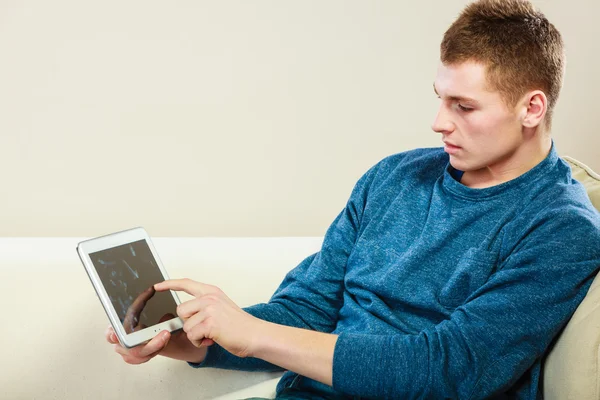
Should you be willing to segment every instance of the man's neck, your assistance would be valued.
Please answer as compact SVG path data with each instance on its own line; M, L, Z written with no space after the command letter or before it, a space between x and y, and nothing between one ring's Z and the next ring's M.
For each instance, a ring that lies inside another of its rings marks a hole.
M545 159L549 153L552 145L552 141L548 135L538 140L533 140L524 143L513 153L508 156L503 160L500 160L491 165L476 171L466 171L461 179L461 183L470 188L486 188L498 185L514 179L529 171Z

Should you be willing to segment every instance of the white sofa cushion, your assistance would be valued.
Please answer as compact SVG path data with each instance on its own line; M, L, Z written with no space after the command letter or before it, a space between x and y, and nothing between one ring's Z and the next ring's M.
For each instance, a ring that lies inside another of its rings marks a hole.
M254 396L273 397L280 373L260 373L191 368L186 363L159 357L145 364L134 366L124 363L105 340L104 335L108 320L75 250L76 244L85 238L0 238L0 306L3 317L0 389L0 399L215 399L236 399ZM220 286L241 307L268 300L287 272L307 256L319 250L323 238L154 238L153 242L171 278L186 277Z

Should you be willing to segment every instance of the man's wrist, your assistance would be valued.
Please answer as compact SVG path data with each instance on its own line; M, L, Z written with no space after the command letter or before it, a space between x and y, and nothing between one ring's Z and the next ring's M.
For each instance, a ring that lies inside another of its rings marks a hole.
M251 338L251 341L249 345L248 354L249 357L256 357L260 358L260 354L269 344L272 340L273 335L274 335L273 331L277 329L278 325L273 323L256 318L255 325Z

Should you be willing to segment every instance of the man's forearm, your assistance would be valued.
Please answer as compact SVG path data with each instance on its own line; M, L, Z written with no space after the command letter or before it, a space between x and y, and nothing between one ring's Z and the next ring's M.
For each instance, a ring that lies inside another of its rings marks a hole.
M332 381L333 358L335 346L338 336L330 334L285 326L264 321L264 326L261 330L261 335L255 344L251 355L291 371L331 386Z

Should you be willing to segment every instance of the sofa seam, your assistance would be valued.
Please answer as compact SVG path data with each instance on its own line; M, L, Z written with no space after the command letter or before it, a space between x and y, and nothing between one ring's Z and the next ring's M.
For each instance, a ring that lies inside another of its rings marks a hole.
M598 174L585 164L571 157L567 156L563 156L562 158L570 164L578 167L582 169L592 178L598 181L600 181L600 175Z

